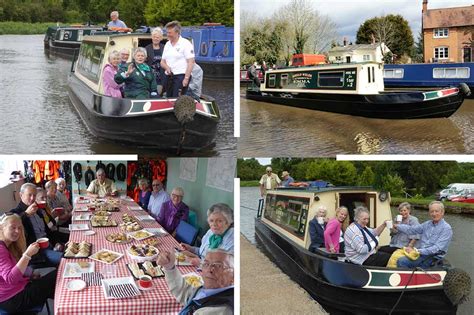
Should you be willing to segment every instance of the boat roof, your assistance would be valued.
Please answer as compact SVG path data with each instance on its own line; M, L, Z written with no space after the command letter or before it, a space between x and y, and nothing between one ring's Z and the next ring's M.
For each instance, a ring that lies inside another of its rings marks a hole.
M97 42L106 41L112 38L128 38L126 37L135 38L151 38L151 33L136 32L132 33L122 33L114 31L103 31L105 32L94 33L96 34L84 36L84 40L91 41L99 41Z
M270 69L266 72L268 73L280 72L297 71L302 71L318 69L333 68L340 68L357 67L365 65L380 65L382 64L374 61L366 61L366 62L344 63L338 63L322 64L303 66L298 66L294 67L294 66L285 67L274 69Z
M369 190L373 191L375 189L371 186L332 186L328 187L321 188L317 187L280 187L273 191L289 191L308 192L313 193L330 192L345 191L352 190L365 191Z

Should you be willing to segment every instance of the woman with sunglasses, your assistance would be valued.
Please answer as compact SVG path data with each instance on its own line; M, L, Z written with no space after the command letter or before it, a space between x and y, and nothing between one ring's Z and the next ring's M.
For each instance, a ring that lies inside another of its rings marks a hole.
M0 217L0 310L10 313L21 313L37 306L43 305L48 298L54 298L55 282L57 270L54 270L43 277L39 277L28 265L32 257L38 253L39 249L39 244L35 242L26 247L26 243L23 225L19 215L12 213L6 213Z

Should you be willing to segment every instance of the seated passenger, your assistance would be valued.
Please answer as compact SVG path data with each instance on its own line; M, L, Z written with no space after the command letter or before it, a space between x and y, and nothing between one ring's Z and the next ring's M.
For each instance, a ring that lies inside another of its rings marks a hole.
M119 19L119 15L118 11L112 11L110 15L111 20L108 24L108 28L110 29L123 28L127 28L127 26L124 22Z
M128 61L130 54L130 53L129 49L125 48L124 48L120 50L120 62L118 65L118 72L123 72L127 71L128 65Z
M120 62L120 57L118 52L114 50L114 51L110 53L108 59L109 63L105 64L103 71L103 75L104 95L113 97L118 98L122 98L121 88L123 84L117 84L114 79L114 78L118 71L118 65Z
M354 211L354 222L349 225L344 234L345 252L346 258L354 264L385 267L391 255L384 252L377 252L376 249L378 245L378 237L383 231L387 223L383 223L375 229L369 228L367 226L369 222L369 211L364 206L359 206Z
M2 312L21 314L25 313L32 308L44 305L48 298L54 298L55 285L57 270L52 271L43 277L41 277L28 266L32 256L36 255L40 249L38 243L34 242L27 247L26 244L24 230L20 216L12 213L5 213L0 218L0 308Z
M294 183L294 179L290 176L289 172L285 171L283 171L282 174L282 180L280 185L283 187L290 187L290 184L293 183Z
M55 181L57 185L57 192L58 196L60 194L66 198L66 201L67 199L70 205L71 203L71 196L70 192L67 188L67 184L64 178L57 178Z
M147 56L146 51L143 47L138 47L133 54L134 61L128 65L127 71L119 72L115 75L115 82L119 84L125 83L124 92L126 98L141 99L147 99L151 96L157 96L157 84L153 73L150 68L145 62Z
M401 257L397 262L397 267L413 268L416 267L426 268L431 266L433 262L444 257L448 250L453 234L451 226L444 220L444 206L442 202L438 201L432 201L429 205L429 213L432 220L427 221L421 224L412 226L405 224L394 224L395 229L397 229L399 233L411 234L421 234L420 246L417 249L420 254L419 258L415 260L411 260L406 257ZM414 249L407 247L405 252L409 253Z
M234 248L234 228L232 227L233 223L233 211L227 204L219 203L211 206L211 207L207 212L207 221L210 228L203 237L200 247L195 247L188 244L181 243L181 246L186 250L184 254L190 257L189 261L194 265L199 265L201 261L206 255L209 250L219 248L233 252Z
M157 94L162 95L165 84L166 77L163 69L160 64L161 62L164 47L164 43L162 43L163 37L163 30L159 27L155 27L151 33L152 39L152 43L151 43L145 47L147 54L147 58L146 62L151 68L155 76L157 85Z
M52 209L47 203L47 191L41 188L37 188L36 201L37 204L41 202L46 202L45 208L37 211L42 213L43 220L45 224L46 224L53 234L55 239L62 243L67 243L69 240L69 233L64 233L59 231L59 225L58 223L60 219L59 215L60 215L56 208Z
M391 240L389 245L383 246L379 248L379 250L391 254L398 249L400 249L407 246L411 248L415 247L416 242L420 239L420 235L416 234L410 235L403 233L398 233L398 229L390 229ZM411 210L411 206L408 202L404 202L399 205L398 210L402 218L402 221L397 223L406 224L412 226L418 225L419 223L417 218L410 215Z
M315 252L317 248L324 247L325 242L324 239L324 230L326 226L327 220L326 216L327 214L327 210L325 206L320 206L315 216L309 223L309 231L311 239L311 243L309 249L311 252Z
M138 203L143 209L147 209L151 193L149 189L149 184L148 179L144 178L140 178L138 182L139 188L140 189L139 196L139 201Z
M172 190L171 196L171 200L167 202L163 203L162 207L158 216L157 220L160 225L171 234L175 237L175 231L181 220L187 221L189 213L189 208L183 201L184 191L181 187L177 187Z
M149 213L153 218L157 219L161 210L163 203L168 202L170 199L169 195L163 188L163 183L158 179L154 179L152 183L152 190L151 194L149 198L148 206L147 208Z
M203 71L201 67L196 63L194 63L193 68L191 74L191 79L189 83L189 87L186 93L188 95L192 97L197 100L199 100L201 96L202 92L203 76Z
M344 253L344 248L343 229L342 227L344 222L348 216L348 210L345 206L341 206L336 209L336 217L329 220L324 231L324 237L326 250L332 253Z
M100 197L113 196L117 196L117 189L114 182L110 179L106 178L105 171L101 168L99 168L96 173L96 179L92 180L87 189L87 195L94 198Z
M49 207L53 210L57 208L63 208L63 211L59 215L58 225L62 226L67 225L67 226L71 223L72 211L72 207L69 202L69 201L65 199L62 195L57 195L57 185L55 181L51 180L45 184L45 188L47 192L47 203Z

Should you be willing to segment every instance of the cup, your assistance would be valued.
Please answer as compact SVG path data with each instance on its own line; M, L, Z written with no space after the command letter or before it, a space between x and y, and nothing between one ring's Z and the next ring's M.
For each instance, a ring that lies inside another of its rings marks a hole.
M148 288L152 286L152 278L150 276L146 275L139 277L139 285L144 288Z
M55 208L53 210L59 215L60 215L64 212L64 208L60 207Z
M392 229L393 227L393 221L392 220L388 220L387 222L386 220L386 226L388 229Z
M43 209L47 208L46 207L46 201L37 201L36 203L38 208Z
M398 223L402 222L402 215L397 215L396 220Z
M37 240L37 242L39 245L41 249L43 249L48 248L49 244L49 239L47 238L41 238Z
M324 218L322 217L317 217L317 219L318 223L322 225L323 223L324 225Z
M94 206L89 206L89 210L91 211L95 211L96 207Z
M84 200L85 199L84 196L79 196L79 200Z

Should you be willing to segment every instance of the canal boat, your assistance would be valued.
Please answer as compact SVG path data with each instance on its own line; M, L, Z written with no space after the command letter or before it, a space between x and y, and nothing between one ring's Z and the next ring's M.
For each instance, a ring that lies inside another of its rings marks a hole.
M337 64L302 67L294 67L268 70L265 74L264 81L259 87L251 86L247 88L246 97L253 100L324 111L372 118L395 119L404 119L450 117L461 105L465 96L471 92L466 84L462 83L457 87L428 91L398 91L388 92L384 91L383 68L381 64L373 62L353 64Z
M221 25L217 23L207 23L202 26L182 27L181 36L191 41L194 45L195 61L203 68L204 78L208 79L225 80L233 80L234 75L233 71L234 67L234 28Z
M151 42L151 34L135 33L123 34L111 32L105 34L84 37L77 59L72 66L68 81L69 96L74 106L90 131L96 136L120 142L132 143L136 145L147 146L174 152L183 151L192 151L212 146L215 137L220 116L219 109L213 97L203 96L199 101L193 100L194 106L189 107L189 97L187 106L180 107L176 98L135 99L110 97L103 94L102 72L110 53L115 50L119 51L124 48L131 49L145 46ZM193 116L191 121L181 119L183 112L185 117Z
M474 62L466 63L437 63L415 64L386 64L384 67L384 83L386 88L391 89L428 89L448 87L456 87L463 83L467 84L470 89L474 90ZM469 98L473 98L474 94L470 94Z
M103 30L103 27L79 25L73 25L69 26L52 26L47 29L44 40L44 46L45 52L60 55L60 56L72 58L79 50L83 37Z
M369 187L327 187L325 188L286 188L268 191L264 207L259 208L256 220L255 232L257 242L267 255L287 274L332 314L340 313L371 314L403 313L408 314L455 314L457 306L453 304L445 292L444 280L450 272L447 264L443 260L435 267L425 270L396 269L356 265L345 260L344 254L333 254L321 249L313 253L308 250L311 243L309 228L309 222L316 214L319 207L324 205L328 210L328 218L335 217L335 209L343 205L348 208L351 222L354 216L354 210L357 206L364 205L370 210L370 220L369 227L375 228L386 220L391 220L390 203L390 193L380 192ZM386 228L380 236L379 246L388 245L390 237Z

